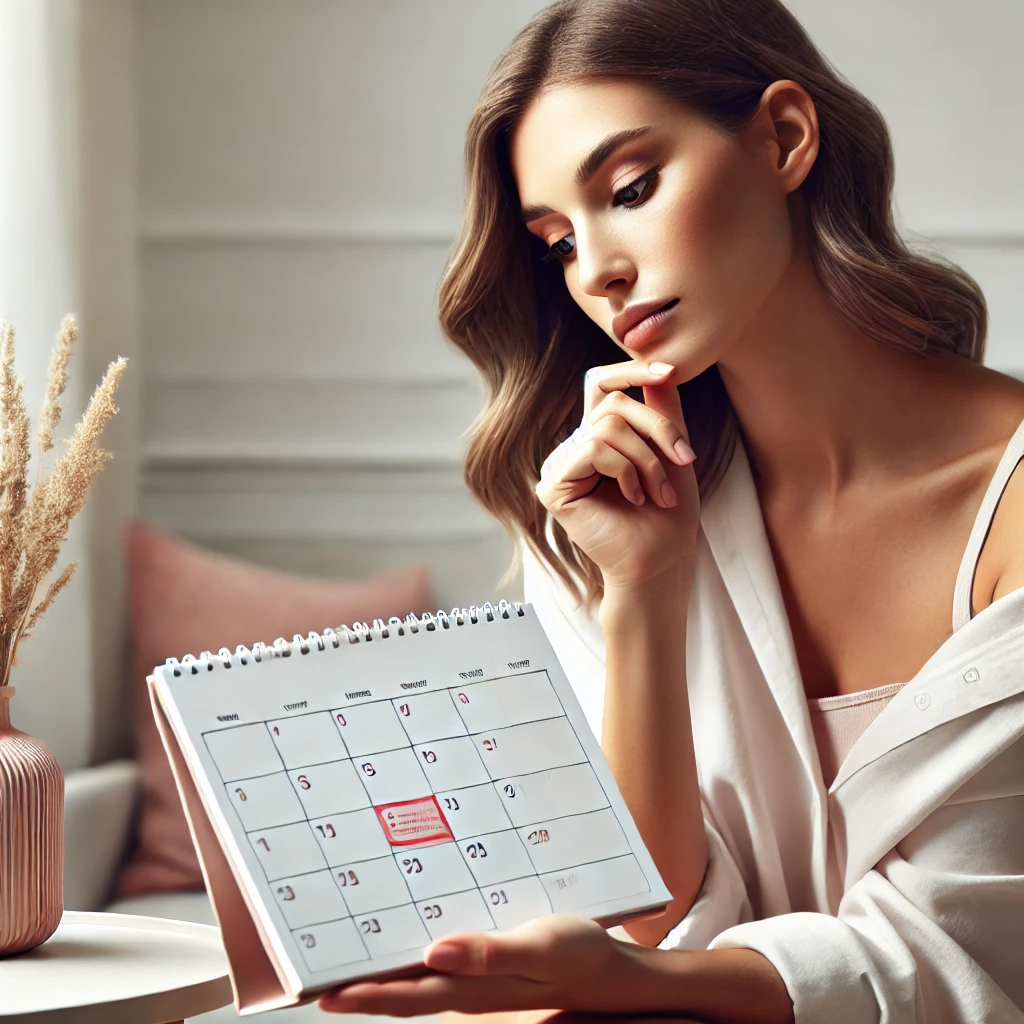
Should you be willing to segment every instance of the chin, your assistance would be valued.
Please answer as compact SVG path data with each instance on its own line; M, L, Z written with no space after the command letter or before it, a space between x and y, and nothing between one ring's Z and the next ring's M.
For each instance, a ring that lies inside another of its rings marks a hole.
M676 367L675 372L669 380L674 385L678 386L695 378L712 364L714 360L703 359L701 353L694 353L690 347L679 341L673 345L666 340L664 344L654 345L638 354L646 362L662 361Z
M694 379L716 364L730 348L731 335L717 331L695 338L666 339L657 355L651 354L648 361L661 360L676 367L676 372L672 378L672 382L678 385Z

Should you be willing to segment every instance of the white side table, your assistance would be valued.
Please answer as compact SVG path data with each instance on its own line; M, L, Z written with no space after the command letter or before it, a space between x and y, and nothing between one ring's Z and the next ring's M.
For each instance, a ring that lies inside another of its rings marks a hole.
M0 1024L162 1024L181 1021L232 1002L227 961L217 927L131 915L66 911L56 932L44 944L26 953L0 959Z

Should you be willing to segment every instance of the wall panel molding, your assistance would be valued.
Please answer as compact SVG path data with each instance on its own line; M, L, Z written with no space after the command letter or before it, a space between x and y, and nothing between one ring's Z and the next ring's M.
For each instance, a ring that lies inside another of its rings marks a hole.
M438 320L437 289L450 248L445 244L382 240L279 240L261 243L224 241L213 244L187 242L144 249L142 267L147 375L153 381L210 377L220 379L349 377L471 383L477 379L475 367L442 333Z
M436 608L464 607L489 601L523 599L521 566L517 564L514 579L502 587L497 584L513 560L513 547L504 533L473 538L417 540L398 537L375 543L360 539L306 537L278 538L234 538L193 535L189 539L226 554L287 572L318 577L362 577L416 563L428 564ZM339 623L313 623L310 628L320 628Z
M149 388L144 411L143 455L147 463L275 462L396 463L452 463L463 459L466 441L462 436L482 408L480 393L470 384L326 378L321 380L266 380L243 383L211 379L168 382Z
M429 246L450 247L456 241L457 231L451 223L439 220L363 221L333 221L326 211L323 217L312 218L287 214L269 217L264 210L243 218L223 218L214 212L182 211L148 216L142 226L140 237L143 244L150 247L222 245L297 245L308 244ZM937 218L932 222L914 227L904 226L901 231L907 239L963 246L1024 248L1024 218L1011 211L1008 220L990 223L958 218L953 222Z
M356 222L333 220L326 211L323 217L305 217L286 214L275 216L262 212L243 218L226 218L213 211L182 211L148 216L142 225L140 239L146 246L272 244L320 244L325 243L370 245L451 246L457 237L455 227L448 221L430 219Z
M211 463L202 465L146 463L141 482L141 514L146 521L215 551L285 571L319 577L362 577L413 563L428 563L437 604L446 608L497 599L522 600L521 577L500 588L497 584L512 560L513 545L502 527L471 497L462 480L461 465L400 467L284 464L253 466Z
M385 539L399 535L417 539L476 538L493 534L496 524L465 488L460 466L355 466L329 462L321 466L305 465L186 464L175 465L148 462L143 477L144 509L154 520L185 534L225 537L336 537Z

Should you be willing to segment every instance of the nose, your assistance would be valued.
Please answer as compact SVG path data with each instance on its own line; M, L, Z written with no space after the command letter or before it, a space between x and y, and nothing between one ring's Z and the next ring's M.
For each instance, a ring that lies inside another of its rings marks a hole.
M607 296L616 291L631 289L636 277L636 270L632 261L613 237L599 235L593 232L582 234L577 230L575 237L579 287L588 294L596 296Z

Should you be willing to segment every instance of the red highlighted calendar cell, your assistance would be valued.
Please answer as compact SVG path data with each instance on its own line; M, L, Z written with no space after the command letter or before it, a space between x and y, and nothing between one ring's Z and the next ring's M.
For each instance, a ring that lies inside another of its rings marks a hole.
M378 805L373 807L391 846L406 847L418 845L430 845L442 842L454 841L454 837L435 796Z

